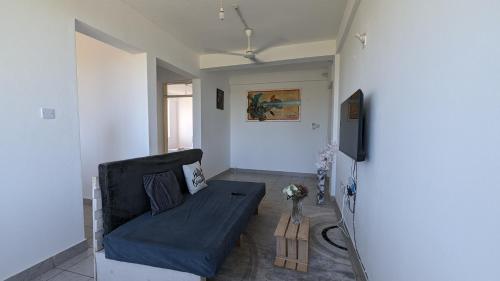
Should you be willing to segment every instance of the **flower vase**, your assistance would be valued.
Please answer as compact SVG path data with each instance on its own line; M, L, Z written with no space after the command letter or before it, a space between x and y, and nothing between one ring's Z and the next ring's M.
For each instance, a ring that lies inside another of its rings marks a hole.
M293 202L291 219L293 224L300 224L302 220L303 215L302 214L302 203L303 205L302 198L300 199L293 199L292 202Z
M316 201L317 205L320 205L324 203L325 187L325 181L327 173L327 170L323 169L318 169L317 172L317 177L318 181L317 188L318 189Z

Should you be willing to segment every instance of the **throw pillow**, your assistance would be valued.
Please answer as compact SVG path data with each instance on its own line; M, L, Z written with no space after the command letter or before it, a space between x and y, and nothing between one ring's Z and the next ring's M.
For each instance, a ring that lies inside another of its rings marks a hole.
M202 171L201 166L199 162L197 162L187 165L183 165L183 171L185 176L188 189L191 194L194 194L204 188L208 186Z
M172 170L166 172L143 176L143 181L145 190L150 200L152 214L153 216L172 208L173 208L181 204L183 200L183 196L181 193L180 187L176 177Z

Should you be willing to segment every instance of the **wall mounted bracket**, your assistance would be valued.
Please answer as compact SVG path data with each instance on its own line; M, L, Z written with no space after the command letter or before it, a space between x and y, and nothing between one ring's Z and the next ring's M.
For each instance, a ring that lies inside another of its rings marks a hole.
M360 41L362 44L362 48L365 49L367 45L367 34L365 33L359 34L361 33L357 33L356 35L355 33L355 37L360 40Z

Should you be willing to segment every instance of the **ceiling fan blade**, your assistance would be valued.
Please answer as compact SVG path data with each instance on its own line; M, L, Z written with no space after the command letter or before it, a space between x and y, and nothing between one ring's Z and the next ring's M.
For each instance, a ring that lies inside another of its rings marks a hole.
M227 51L212 49L207 49L205 50L209 53L220 54L232 55L237 56L243 56L246 54L240 53L239 53Z
M234 8L239 17L245 28L246 29L250 29L247 23L242 14L241 10L240 10L238 5L235 5Z
M264 45L259 48L254 50L254 52L255 54L260 53L275 46L277 46L285 40L282 39L277 39L273 40Z
M254 56L254 57L248 59L250 60L255 64L261 64L264 62L258 59Z

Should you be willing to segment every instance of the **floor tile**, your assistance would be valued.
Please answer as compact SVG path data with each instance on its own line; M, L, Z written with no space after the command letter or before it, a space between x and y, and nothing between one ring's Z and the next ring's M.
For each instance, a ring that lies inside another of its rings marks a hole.
M94 259L93 255L92 255L72 266L67 269L68 271L81 274L89 277L93 277L94 273Z
M36 278L31 280L32 281L45 281L49 280L59 274L63 272L63 270L55 268L41 275Z
M60 269L66 270L82 261L88 257L92 255L92 249L89 249L84 252L76 256L57 266L56 267Z

